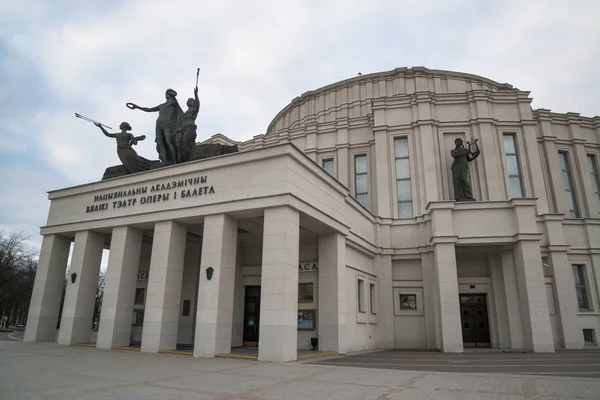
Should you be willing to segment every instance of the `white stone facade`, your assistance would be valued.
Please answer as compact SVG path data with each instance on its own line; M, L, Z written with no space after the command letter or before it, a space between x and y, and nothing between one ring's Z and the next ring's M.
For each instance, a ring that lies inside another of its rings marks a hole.
M265 133L241 144L238 153L51 192L48 223L40 230L44 238L25 337L29 341L54 339L70 242L75 240L71 268L78 276L74 283L69 279L57 342L65 344L89 342L87 325L91 328L93 277L99 269L101 248L110 248L106 294L96 344L103 349L141 341L141 351L173 350L179 344L193 345L195 356L210 357L256 339L261 361L287 361L296 359L296 350L310 348L311 337L318 337L320 350L342 353L373 348L416 348L458 352L471 345L548 352L561 348L593 348L600 333L600 198L598 176L600 157L600 119L531 109L530 93L474 75L415 67L356 77L301 95L277 115ZM477 139L482 155L468 166L475 202L453 202L450 150L456 138ZM298 310L314 311L313 330L298 330ZM250 304L247 289L260 287L259 301ZM229 144L228 138L218 134L211 141ZM131 327L131 313L144 317ZM245 328L258 326L258 337Z

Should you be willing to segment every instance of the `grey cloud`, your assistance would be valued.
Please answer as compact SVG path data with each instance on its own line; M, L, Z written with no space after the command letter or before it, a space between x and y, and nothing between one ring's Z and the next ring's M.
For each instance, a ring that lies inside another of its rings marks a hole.
M33 74L15 74L11 85L1 90L0 138L12 144L3 148L4 154L27 154L33 143L43 160L45 178L36 178L44 191L60 185L73 185L98 179L106 166L118 164L114 141L103 136L93 125L73 118L76 111L115 127L122 121L130 122L135 132L149 137L137 147L140 154L148 158L157 158L153 141L155 115L129 110L123 105L130 101L151 107L162 102L166 87L177 89L181 105L192 94L196 68L201 67L200 84L201 109L198 119L199 141L219 132L241 141L263 132L278 111L299 94L354 75L422 64L431 68L452 69L483 75L534 92L535 106L595 115L600 105L596 72L600 64L596 48L600 38L595 17L600 14L596 1L581 1L576 3L511 1L475 3L468 1L346 1L191 1L173 2L136 0L124 2L98 2L92 5L73 1L51 2L9 1L0 17L0 63L17 70L24 66L35 71L35 79L27 78ZM37 208L28 221L34 226L42 225L47 203L45 199L33 204L7 204L1 220L21 209ZM15 175L25 177L22 166L14 165ZM12 104L11 100L19 93L27 98Z

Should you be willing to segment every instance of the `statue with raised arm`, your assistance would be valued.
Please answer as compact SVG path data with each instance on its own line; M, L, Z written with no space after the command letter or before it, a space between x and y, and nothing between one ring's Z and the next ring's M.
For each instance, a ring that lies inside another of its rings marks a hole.
M450 152L454 160L451 167L452 171L454 194L455 201L475 201L469 181L468 172L468 163L476 159L480 152L477 143L477 139L474 140L475 151L471 151L471 143L467 141L468 148L464 147L462 139L458 138L455 141L456 148Z
M176 98L177 92L172 89L168 89L165 94L166 102L154 107L149 108L145 107L141 107L133 103L126 103L127 107L131 109L139 109L146 112L159 112L158 118L156 122L156 143L159 156L162 162L166 164L174 164L177 160L177 155L174 140L174 134L178 131L180 122L183 112Z
M188 110L185 111L180 121L179 131L175 135L175 141L177 156L177 163L180 163L190 161L190 158L196 146L195 140L197 136L197 127L195 123L199 110L200 104L198 96L198 87L196 86L194 90L194 98L189 98L187 101Z
M153 162L138 155L131 145L137 145L137 142L145 139L145 135L137 136L137 137L128 132L132 129L128 122L122 122L119 127L122 132L114 133L108 133L99 122L93 123L108 137L116 139L117 145L117 153L119 158L122 163L126 173L129 174L145 171L153 169Z

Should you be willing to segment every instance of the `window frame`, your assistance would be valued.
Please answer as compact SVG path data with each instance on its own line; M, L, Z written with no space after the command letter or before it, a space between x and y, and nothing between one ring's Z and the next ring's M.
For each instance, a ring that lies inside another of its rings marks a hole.
M335 159L332 157L321 158L321 165L322 169L330 175L330 176L335 177ZM327 162L331 162L331 172L329 172L325 167L325 163Z
M366 280L362 277L358 277L357 280L357 286L356 284L357 292L357 311L360 313L366 314L366 307L365 288L365 284Z
M506 172L508 179L508 187L507 194L509 194L509 199L514 198L526 198L523 170L520 156L519 155L520 150L519 143L516 132L502 132L502 141L505 159L506 167ZM519 184L521 193L521 197L515 197L512 192L512 188L511 181L512 178L516 178L519 180ZM516 160L517 166L518 175L511 175L510 173L508 160L510 156L514 156ZM505 142L505 137L509 137L512 139L514 150L514 154L513 152L509 153L506 147Z
M187 299L184 299L182 305L182 309L181 316L184 317L190 317L191 315L191 300Z
M600 170L598 164L598 157L596 154L586 153L586 158L588 162L588 167L590 175L592 182L592 191L595 195L598 214L600 215Z
M584 341L584 345L587 346L596 346L598 345L596 333L594 328L582 328L582 333ZM592 341L586 341L586 331L589 331L592 337L591 336Z
M571 161L570 152L566 150L558 149L559 162L559 166L561 171L561 176L562 176L566 173L570 187L570 188L565 187L566 198L567 202L567 209L569 217L574 219L581 218L581 213L580 208L578 202L578 197L572 172L572 166ZM570 195L572 197L572 201L574 206L574 210L570 210L568 200ZM566 169L563 169L561 165L561 156L565 157L564 158L564 162ZM563 185L565 181L563 176L562 177Z
M298 282L298 304L314 304L315 302L315 283L312 281L307 281L305 282ZM300 301L300 289L301 285L310 286L308 285L312 286L312 293L310 301Z
M553 284L547 282L545 285L546 294L546 298L548 305L549 315L555 315L556 313L555 309L554 292Z
M146 295L146 287L137 287L135 291L134 300L134 305L145 305ZM144 291L141 293L143 293L142 297L143 297L141 302L138 302L138 294L140 291Z
M411 219L415 217L414 209L414 205L413 174L411 166L411 160L410 141L408 135L399 135L392 138L392 151L394 163L393 168L394 169L395 185L396 212L398 219ZM408 181L410 188L410 200L400 200L398 194L398 186L399 182L405 182ZM399 178L396 164L397 160L407 160L408 164L408 178ZM407 156L398 156L396 153L396 141L400 140L406 140ZM401 216L400 209L400 204L410 204L411 216Z
M353 154L353 171L354 197L358 203L362 205L365 209L370 210L370 191L369 168L370 159L369 161L368 151L363 152L358 152ZM358 193L358 184L357 184L359 174L360 176L364 175L366 176L367 186L367 192L362 192ZM357 173L357 158L365 156L366 164L366 172L362 173ZM358 197L360 195L366 195L366 199L367 205L363 204Z
M593 311L593 306L587 271L587 265L583 263L571 263L572 271L573 275L576 298L577 303L579 312L586 312ZM583 289L584 296L586 304L586 308L581 308L579 305L579 299L577 293L578 288ZM575 280L575 270L576 268L578 273L580 282L584 281L578 285Z
M374 281L369 281L369 304L370 314L377 314L377 290L376 285Z
M423 287L394 287L393 292L394 316L420 316L424 315L423 291ZM416 307L415 309L402 309L400 303L400 295L415 295Z
M139 308L134 307L132 311L132 326L144 326L145 309ZM138 317L136 318L134 320L134 317Z

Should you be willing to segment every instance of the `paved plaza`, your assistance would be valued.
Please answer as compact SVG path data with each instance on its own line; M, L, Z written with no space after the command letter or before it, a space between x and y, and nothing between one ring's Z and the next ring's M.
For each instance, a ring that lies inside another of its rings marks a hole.
M12 340L2 340L0 344L0 398L4 400L29 399L148 399L248 399L252 400L289 399L315 400L320 399L373 399L382 400L405 399L512 399L600 399L600 379L573 377L415 371L351 367L301 362L275 364L233 359L197 359L190 356L163 354L157 355L115 350L99 350L94 348L62 346L52 343L24 343Z
M569 351L561 350L554 353L508 352L503 352L487 349L472 349L462 353L442 353L438 352L390 350L366 353L326 359L317 363L338 366L405 370L431 372L484 373L502 373L592 378L600 379L600 351L592 350Z

